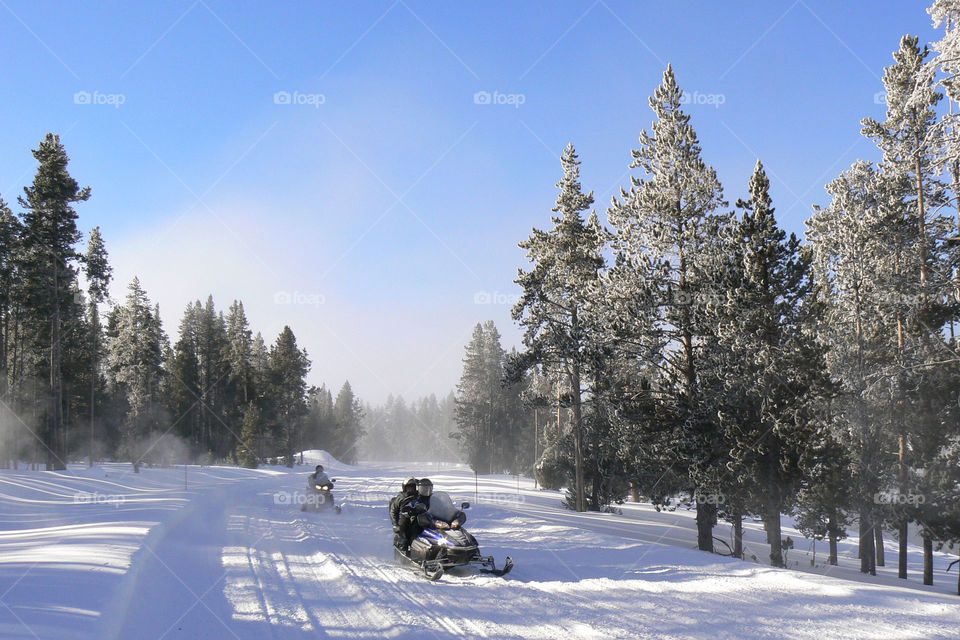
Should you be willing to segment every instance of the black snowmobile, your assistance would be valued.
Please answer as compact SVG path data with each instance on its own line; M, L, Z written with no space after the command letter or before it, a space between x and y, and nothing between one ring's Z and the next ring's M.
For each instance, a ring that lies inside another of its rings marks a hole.
M423 529L419 535L411 542L408 553L403 553L400 548L395 547L395 555L403 561L415 565L430 580L435 581L441 578L448 569L467 566L479 566L481 572L503 577L513 569L513 561L511 557L507 557L502 568L497 569L494 557L481 555L478 543L474 536L459 525L466 517L455 508L448 494L444 492L435 492L430 500L430 510L417 515ZM469 509L469 503L463 502L460 509Z
M343 506L336 504L332 491L334 480L331 480L329 484L316 485L316 489L308 488L303 504L301 506L301 511L325 512L330 511L340 514Z

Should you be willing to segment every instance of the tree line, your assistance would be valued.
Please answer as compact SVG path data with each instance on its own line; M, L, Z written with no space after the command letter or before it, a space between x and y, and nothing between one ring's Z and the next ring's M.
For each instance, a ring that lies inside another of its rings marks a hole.
M419 462L461 462L461 456L450 436L455 427L454 419L455 401L452 392L438 400L434 394L408 402L401 396L390 395L383 404L375 407L367 406L364 411L364 426L365 434L361 444L362 454L365 460Z
M287 326L270 346L251 330L241 301L233 301L226 313L217 310L212 297L187 305L173 345L162 327L159 310L134 277L122 302L114 303L107 294L113 275L100 227L91 229L84 249L74 206L90 198L90 187L81 187L68 171L69 158L57 135L47 134L33 154L39 165L33 181L18 199L19 215L0 197L0 466L11 467L22 461L62 470L70 459L124 459L135 466L191 461L234 462L253 468L263 461L294 463L294 452L322 447L350 462L356 459L356 444L362 435L362 407L347 381L334 398L329 388L308 387L305 379L312 363Z
M862 572L874 574L883 557L883 531L892 531L899 541L898 574L906 578L908 525L916 526L924 543L923 583L932 585L932 548L960 544L960 343L954 329L960 317L960 114L941 102L959 102L960 4L940 0L930 9L936 25L947 33L932 49L905 35L883 75L885 117L863 119L862 134L877 144L877 159L856 162L827 185L830 203L811 212L804 240L784 231L775 218L768 175L760 159L731 208L715 170L707 163L671 65L649 100L655 119L632 152L630 185L610 201L602 223L580 181L580 161L572 144L564 150L551 225L520 243L530 263L516 279L523 293L512 314L523 331L523 351L504 357L492 324L478 327L468 348L457 396L457 432L472 465L481 473L501 472L511 466L497 449L536 428L535 475L545 487L568 487L567 505L577 511L602 509L631 495L659 506L695 505L699 549L714 552L714 528L721 519L733 525L732 555L743 558L742 523L746 517L763 520L773 566L784 566L781 514L792 514L804 535L830 542L829 563L837 564L837 543L855 523ZM552 414L550 429L535 420ZM517 400L526 410L503 410Z

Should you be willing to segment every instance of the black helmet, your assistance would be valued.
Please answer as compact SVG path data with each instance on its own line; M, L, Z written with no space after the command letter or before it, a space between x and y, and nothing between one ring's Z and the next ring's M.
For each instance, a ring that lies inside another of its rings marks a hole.
M402 488L405 490L409 488L416 488L418 482L417 478L413 477L409 477L403 482Z
M324 469L323 465L318 464L315 468L315 472L319 473L324 471Z
M432 481L427 478L424 478L419 481L418 486L418 490L419 494L423 497L428 497L432 495L433 487Z

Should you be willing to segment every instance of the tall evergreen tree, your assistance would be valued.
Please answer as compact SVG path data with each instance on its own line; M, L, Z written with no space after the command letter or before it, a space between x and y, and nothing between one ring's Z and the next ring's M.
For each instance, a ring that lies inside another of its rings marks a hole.
M935 212L944 201L944 188L936 176L936 154L938 147L936 106L943 96L935 88L933 79L923 73L929 49L918 47L918 37L906 35L901 40L899 50L893 53L895 63L885 69L883 81L886 92L886 118L882 123L870 117L863 120L863 134L875 140L883 155L883 170L891 206L904 220L896 220L909 235L907 242L894 253L897 274L918 298L916 309L898 310L896 315L897 347L896 361L901 370L897 378L898 394L897 420L899 492L906 493L910 473L907 461L910 435L907 416L916 412L918 397L906 397L922 383L920 379L910 380L907 371L935 373L923 364L943 359L939 335L946 318L940 302L942 295L954 285L944 250L952 226L945 217ZM899 546L899 577L907 578L907 521L902 515L898 524Z
M92 466L95 448L95 419L97 390L103 386L100 370L100 365L103 354L102 338L103 328L100 320L99 307L107 298L109 284L112 277L112 269L109 264L106 250L99 227L94 227L89 236L87 248L84 259L87 285L90 362L90 439L88 457L88 466Z
M283 457L287 466L293 467L295 447L300 444L300 436L303 419L307 412L305 378L310 368L310 361L305 350L301 350L291 329L286 325L270 350L268 394L273 419L275 448Z
M364 432L362 425L363 410L359 400L355 396L349 383L347 380L338 393L333 406L333 416L335 428L335 435L331 452L337 459L351 464L357 461L359 452L358 446Z
M807 259L801 256L799 238L780 229L775 219L766 174L759 159L749 184L750 198L736 202L744 212L735 229L737 247L732 252L738 259L717 332L719 360L710 375L719 381L724 401L720 415L731 457L728 468L735 471L733 485L755 489L755 508L765 523L772 565L784 566L781 544L781 514L790 509L801 481L803 453L814 434L812 416L822 368L819 354L804 330L805 301L810 292Z
M674 401L678 418L674 452L697 493L711 473L716 446L715 430L708 417L712 413L698 391L699 350L712 341L713 323L710 305L714 295L718 252L716 245L718 220L712 213L724 203L721 186L714 169L702 160L699 139L682 107L683 97L670 65L649 102L655 116L650 133L643 131L630 168L643 170L644 177L632 176L632 187L612 203L607 215L616 235L612 245L618 262L606 292L608 301L627 342L636 348L637 357L654 358L667 376L664 384L675 389ZM697 502L698 548L713 551L712 529L716 521L716 506Z
M146 444L151 433L166 431L160 393L162 378L164 374L163 363L166 339L160 324L159 314L152 309L138 278L134 278L129 286L125 304L118 310L116 333L109 346L111 374L117 390L125 400L126 407L122 433L121 454L133 463L135 471L139 472L139 467L153 445Z
M90 187L81 188L66 170L69 160L58 135L47 134L32 154L40 164L31 186L25 188L19 201L23 209L23 248L24 282L28 284L29 298L28 308L32 311L38 332L37 338L46 356L47 391L46 422L42 440L48 454L47 469L65 469L66 427L64 419L64 405L62 359L65 308L72 304L77 262L80 257L75 247L82 237L76 225L77 215L72 205L90 198Z
M568 403L571 409L574 470L574 506L577 511L585 511L583 397L591 360L590 346L600 342L591 323L591 300L597 294L599 274L605 266L602 252L605 239L595 218L590 226L584 221L583 214L593 203L593 193L582 193L578 157L572 144L568 144L561 160L563 176L556 186L560 191L553 209L553 228L547 232L533 228L530 238L520 243L533 267L528 271L520 270L516 281L523 289L521 298L513 310L513 317L524 329L525 359L528 364L546 364L563 370L569 391Z

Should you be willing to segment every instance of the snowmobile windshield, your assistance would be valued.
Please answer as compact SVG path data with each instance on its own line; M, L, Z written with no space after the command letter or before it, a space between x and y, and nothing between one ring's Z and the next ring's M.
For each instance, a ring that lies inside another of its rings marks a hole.
M447 492L440 491L434 492L430 500L430 505L428 513L437 519L448 523L453 519L456 514L457 510L452 500Z

